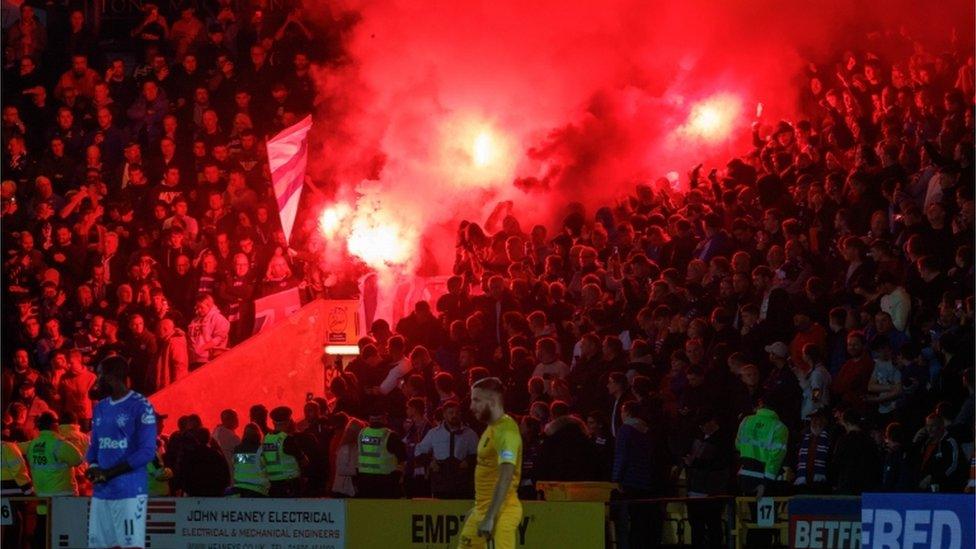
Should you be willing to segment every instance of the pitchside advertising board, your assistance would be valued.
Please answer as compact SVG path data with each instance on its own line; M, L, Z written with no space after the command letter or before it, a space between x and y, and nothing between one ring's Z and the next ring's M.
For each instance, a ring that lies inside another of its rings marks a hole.
M457 546L459 534L473 502L442 500L354 500L347 500L347 543L350 548L444 549ZM523 502L523 517L517 531L517 548L604 548L604 504L597 502L528 502Z
M346 517L344 500L311 499L187 498L151 498L148 505L147 526L147 548L228 549L343 549L347 547L345 533ZM87 543L88 498L53 498L52 547L70 548L85 547Z
M866 549L911 549L915 548L948 549L970 549L976 546L974 515L976 511L976 497L970 494L872 494L862 495L862 546Z
M230 549L389 549L393 548L436 549L455 547L467 513L472 507L471 501L419 500L265 499L231 498L149 498L147 521L147 548ZM517 532L518 548L604 547L604 507L602 503L576 502L523 502L523 517ZM53 498L52 519L52 548L75 548L87 546L88 497Z
M790 500L789 505L790 529L789 533L790 547L798 549L853 549L861 547L861 506L859 497L805 497L799 496Z

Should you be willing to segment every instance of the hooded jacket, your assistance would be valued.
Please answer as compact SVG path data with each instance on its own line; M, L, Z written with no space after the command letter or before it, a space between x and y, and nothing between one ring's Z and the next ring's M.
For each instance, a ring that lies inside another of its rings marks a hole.
M613 482L620 484L624 492L647 492L654 490L654 466L652 462L653 442L649 427L643 420L636 418L627 418L617 431L615 454L612 478Z
M788 431L786 427L775 412L768 408L760 408L752 415L747 417L741 422L736 439L736 446L740 456L740 466L738 475L762 479L768 482L775 480L780 476L782 465L787 453Z
M217 307L213 306L204 317L195 317L188 327L190 340L189 358L191 363L208 362L227 349L230 323L220 312ZM209 348L203 348L207 343L213 341Z

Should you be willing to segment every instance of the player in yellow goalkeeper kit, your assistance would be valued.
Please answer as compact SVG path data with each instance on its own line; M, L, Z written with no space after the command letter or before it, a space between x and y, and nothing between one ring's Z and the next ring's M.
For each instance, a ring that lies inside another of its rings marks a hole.
M522 507L517 495L522 463L522 442L518 425L503 409L503 385L497 378L485 378L472 385L471 409L477 419L488 426L479 440L475 473L475 507L468 515L459 538L459 547L466 549L490 547L501 549L515 549L518 526L522 517Z

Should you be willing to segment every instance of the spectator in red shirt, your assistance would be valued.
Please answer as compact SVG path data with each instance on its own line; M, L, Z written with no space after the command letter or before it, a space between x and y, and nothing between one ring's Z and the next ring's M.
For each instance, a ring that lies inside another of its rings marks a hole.
M799 308L794 313L794 325L796 329L796 334L791 341L789 346L790 354L793 364L802 367L805 371L814 366L807 363L803 355L803 348L808 344L814 344L819 350L823 351L826 343L826 331L821 325L813 321L809 311L803 308Z
M63 99L65 89L70 88L74 88L82 96L91 99L94 95L94 91L95 85L101 81L99 74L88 66L88 58L83 54L77 54L72 56L71 61L72 68L64 73L60 78L55 89L55 96L59 99Z
M68 370L60 379L57 389L60 399L61 409L74 415L78 420L79 425L86 431L90 428L92 413L92 404L89 393L95 382L97 376L84 366L82 352L77 349L73 349L68 352Z
M870 355L866 351L864 334L858 331L850 333L847 338L847 349L849 358L843 365L831 385L831 391L837 401L849 407L861 407L867 392L867 387L873 371L874 363Z

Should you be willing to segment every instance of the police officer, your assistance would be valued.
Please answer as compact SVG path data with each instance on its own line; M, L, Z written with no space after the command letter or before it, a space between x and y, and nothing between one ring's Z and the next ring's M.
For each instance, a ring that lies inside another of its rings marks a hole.
M402 496L401 481L403 467L406 457L406 448L400 437L395 434L387 425L387 415L372 415L368 426L361 430L359 437L359 453L356 482L357 496L365 498L398 498Z
M263 456L270 485L268 494L272 497L297 497L301 492L301 473L300 462L304 457L295 438L290 436L295 427L292 418L292 410L287 407L277 407L269 413L273 423L273 430L265 435L263 443Z
M266 467L263 448L261 443L262 433L259 426L255 423L250 423L244 426L241 443L235 447L233 457L233 495L240 497L267 497L271 485Z

